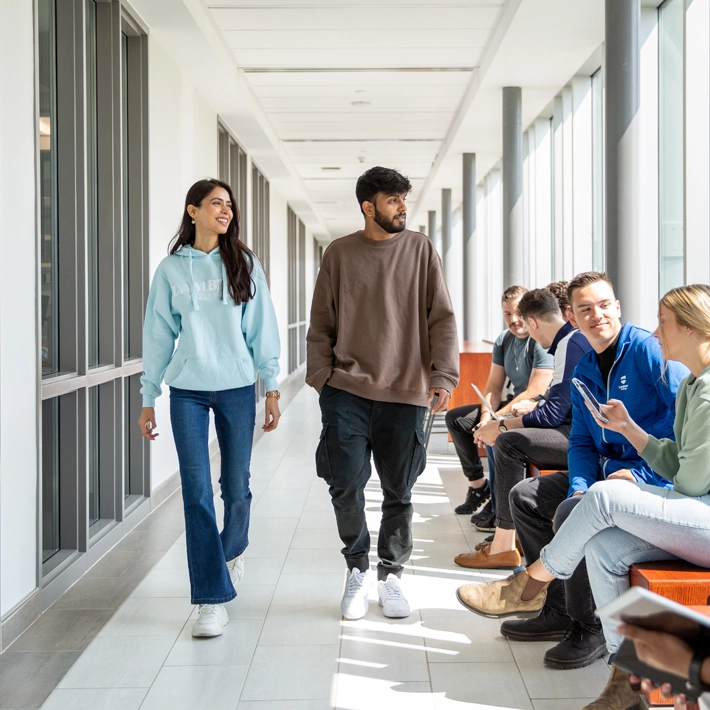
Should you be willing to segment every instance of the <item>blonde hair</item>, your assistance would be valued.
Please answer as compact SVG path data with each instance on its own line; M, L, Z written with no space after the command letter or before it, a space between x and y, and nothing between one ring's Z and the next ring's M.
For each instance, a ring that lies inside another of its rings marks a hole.
M710 286L702 284L694 284L675 288L666 293L660 300L660 305L662 305L673 313L679 325L689 328L706 338L710 340Z

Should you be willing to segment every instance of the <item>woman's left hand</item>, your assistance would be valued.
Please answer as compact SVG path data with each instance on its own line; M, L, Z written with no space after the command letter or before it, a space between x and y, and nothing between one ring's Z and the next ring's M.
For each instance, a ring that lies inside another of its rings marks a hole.
M276 429L281 415L279 408L279 402L277 398L273 397L266 397L265 402L265 423L262 428L264 432L270 432Z

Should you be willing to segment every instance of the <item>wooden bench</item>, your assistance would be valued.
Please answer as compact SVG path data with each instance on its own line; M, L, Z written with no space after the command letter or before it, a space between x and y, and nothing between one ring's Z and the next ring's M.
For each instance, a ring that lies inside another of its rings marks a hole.
M542 469L533 464L528 464L528 477L541 476L559 472L568 472L566 471L562 471L559 469Z
M640 586L678 603L697 608L702 613L710 614L708 608L710 604L710 569L699 567L683 561L675 560L643 563L632 566L630 570L630 581L632 586ZM662 697L658 690L646 695L649 706L672 706L674 701ZM687 704L686 710L697 710L698 704Z

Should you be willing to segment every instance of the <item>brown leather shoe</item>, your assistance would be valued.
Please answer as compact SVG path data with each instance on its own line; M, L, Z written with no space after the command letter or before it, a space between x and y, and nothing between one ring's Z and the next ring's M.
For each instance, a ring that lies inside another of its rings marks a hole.
M621 670L616 667L612 666L611 670L611 674L607 683L599 697L590 704L586 705L582 710L636 710L639 706L639 694L632 689L629 682L629 674Z
M504 569L515 569L521 565L521 558L519 554L516 550L495 554L490 554L490 544L479 549L477 546L476 551L458 555L454 558L454 562L458 565L463 567L472 568Z
M479 551L485 548L490 546L492 541L493 536L491 534L490 539L486 539L480 543L477 544L474 548L474 550ZM516 534L515 545L516 543L516 549L522 558L523 555L523 551L519 540Z
M528 579L527 570L522 570L504 580L486 583L473 583L461 586L457 591L457 597L460 603L471 611L487 618L502 618L513 616L524 618L533 618L538 616L544 606L548 584L530 601L521 601L521 595Z

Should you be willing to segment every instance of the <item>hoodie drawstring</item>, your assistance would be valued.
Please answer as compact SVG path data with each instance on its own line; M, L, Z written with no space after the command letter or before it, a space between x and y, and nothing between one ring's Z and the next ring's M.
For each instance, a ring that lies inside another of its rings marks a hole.
M188 252L189 258L190 287L191 298L193 307L194 310L199 311L199 304L196 296L195 283L193 271L193 262L192 251Z
M223 261L220 258L222 270L222 302L224 305L228 305L227 295L228 293L228 282L226 268Z

